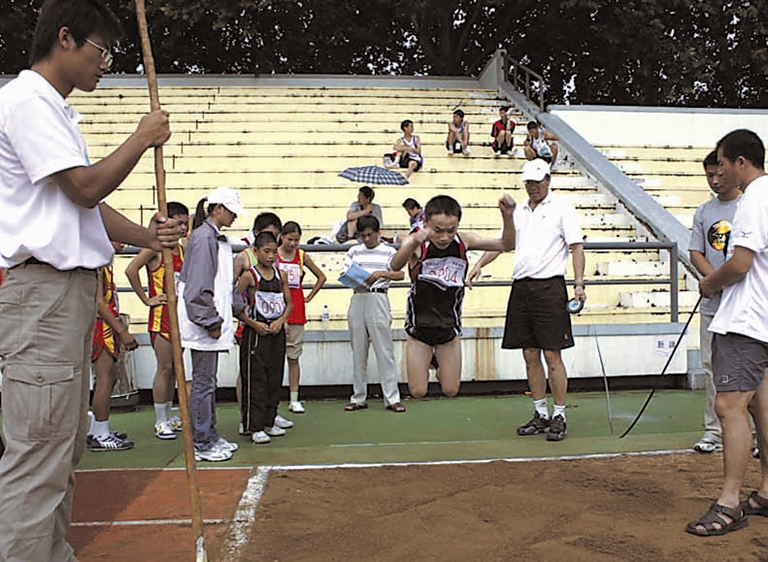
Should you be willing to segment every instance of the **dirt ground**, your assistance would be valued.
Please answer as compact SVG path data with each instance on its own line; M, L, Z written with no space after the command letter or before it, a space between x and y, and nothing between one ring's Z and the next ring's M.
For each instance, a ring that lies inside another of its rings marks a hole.
M722 456L688 454L620 458L430 466L413 466L272 472L247 547L238 553L219 552L216 560L311 561L363 560L368 561L591 561L768 561L768 518L752 517L748 528L721 537L701 538L684 533L685 523L703 514L720 490L722 467ZM750 460L744 491L753 490L759 483L759 462Z

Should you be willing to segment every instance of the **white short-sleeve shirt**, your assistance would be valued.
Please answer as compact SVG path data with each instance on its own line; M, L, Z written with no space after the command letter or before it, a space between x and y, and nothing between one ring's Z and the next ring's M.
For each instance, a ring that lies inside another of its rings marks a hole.
M76 167L89 165L86 143L78 127L80 116L45 78L33 71L25 70L16 78L0 89L0 268L10 268L33 257L62 270L84 267L93 269L109 264L113 251L98 208L85 208L73 202L51 178L52 174Z
M345 270L354 262L369 273L373 273L377 271L388 271L390 263L396 252L394 248L386 244L380 242L374 249L368 249L363 243L352 246L348 251L345 260ZM381 289L388 289L390 284L390 279L383 277L376 280L370 288Z
M515 264L512 278L516 280L526 278L543 279L565 275L570 245L583 242L578 215L574 207L567 200L550 192L545 199L532 210L528 200L523 205L518 205L514 212L515 236Z
M754 251L752 266L744 278L738 282L724 288L719 308L708 330L720 334L735 333L768 343L768 176L764 175L751 182L740 199L734 218L729 245L728 260L737 245Z

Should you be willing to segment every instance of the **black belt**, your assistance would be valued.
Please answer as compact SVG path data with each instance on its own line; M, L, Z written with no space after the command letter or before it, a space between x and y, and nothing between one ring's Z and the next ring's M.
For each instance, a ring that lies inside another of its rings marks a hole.
M371 289L356 291L354 291L358 294L374 293L385 294L389 291L385 288L371 288Z
M25 265L40 265L50 267L58 271L62 271L64 270L59 270L55 267L47 262L39 260L35 257L31 257L13 267ZM94 269L81 267L77 267L73 270L92 271L97 271Z

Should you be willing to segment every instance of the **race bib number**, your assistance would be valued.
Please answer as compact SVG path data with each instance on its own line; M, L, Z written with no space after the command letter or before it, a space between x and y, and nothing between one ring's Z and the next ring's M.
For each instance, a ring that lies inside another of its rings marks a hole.
M262 316L268 320L273 320L282 315L285 310L285 301L283 293L257 291L255 295L255 305L257 310Z
M445 257L443 258L432 258L424 261L419 279L425 281L430 282L443 289L451 287L463 287L466 272L467 262L461 259L454 257Z
M301 288L301 269L298 264L290 263L282 263L282 261L279 265L279 270L285 272L287 276L289 288L292 289L296 289Z

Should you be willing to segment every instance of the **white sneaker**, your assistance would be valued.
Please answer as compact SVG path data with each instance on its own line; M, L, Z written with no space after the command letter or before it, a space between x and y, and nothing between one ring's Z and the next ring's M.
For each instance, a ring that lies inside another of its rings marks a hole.
M176 439L176 434L172 428L170 421L162 421L155 424L155 436L160 439L165 440L169 440Z
M291 428L295 425L293 421L287 419L278 414L274 420L274 426L283 429L287 429Z
M218 440L215 442L214 447L222 450L226 450L232 453L233 452L239 449L239 444L235 442L227 441L224 437L220 436Z
M182 430L182 422L179 416L174 415L170 418L169 422L168 422L171 428L174 432L181 432Z
M238 434L242 436L246 436L251 434L250 433L246 431L242 422L240 422L238 428Z
M196 462L206 461L211 462L218 462L230 460L233 457L232 452L227 450L218 448L216 446L206 450L195 450L195 458Z
M465 148L463 149L462 150L462 154L465 155L469 155L471 154L469 150L470 149Z
M274 426L265 428L264 432L269 436L275 437L282 436L286 434L286 430L276 425L272 425Z
M721 442L716 441L713 437L709 435L705 435L692 447L696 452L707 454L715 452L719 452L723 450L723 446Z
M251 439L253 443L258 444L266 444L271 442L270 436L264 431L257 431L252 434Z
M293 413L302 414L300 413L305 413L305 408L301 402L297 401L295 402L291 402L288 409Z

